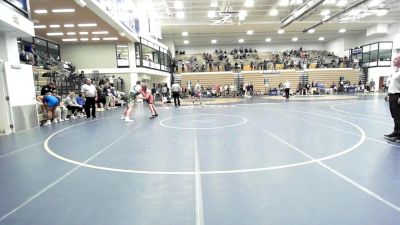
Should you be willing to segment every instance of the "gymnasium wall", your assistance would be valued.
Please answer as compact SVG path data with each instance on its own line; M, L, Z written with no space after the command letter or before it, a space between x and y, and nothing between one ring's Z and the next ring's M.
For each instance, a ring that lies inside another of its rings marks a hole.
M83 69L88 69L111 68L117 68L116 57L115 44L77 44L61 45L60 49L61 53L61 58L65 61L72 61L76 68Z

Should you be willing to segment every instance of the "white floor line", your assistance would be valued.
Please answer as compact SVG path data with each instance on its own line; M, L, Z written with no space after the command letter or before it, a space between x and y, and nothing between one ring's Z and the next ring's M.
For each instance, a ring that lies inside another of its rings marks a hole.
M23 147L18 149L2 155L0 155L0 159L1 158L17 153L31 148L38 145L43 144L43 141L27 146Z
M379 124L385 125L389 125L394 126L394 124L390 123L383 122L375 120L368 119L362 118L360 117L362 116L357 117L341 114L335 114L335 116L342 116L350 118L358 119L359 120L363 120ZM322 111L320 110L319 112L328 113L332 113L330 112ZM389 117L388 119L390 119Z
M202 187L200 170L199 155L197 144L197 138L196 136L194 141L195 157L195 179L196 199L196 225L204 225L204 215L203 204Z
M14 209L0 218L0 223L9 216L16 212L17 211L37 198L50 189L69 176L77 170L83 166L78 165L50 184L34 195L30 197L24 202ZM84 163L86 163L92 160L96 157L101 154L111 146L116 143L141 126L144 122L141 123L133 128L125 134L108 145L86 160Z
M331 105L330 108L332 111L348 114L352 115L361 116L369 118L382 119L387 119L391 118L391 115L385 116L387 117L377 116L372 116L364 114L358 113L349 112L347 111L335 108L335 106L344 105L347 103L343 103L345 104L339 104ZM347 105L348 104L349 104L348 102Z
M362 136L359 134L348 131L338 128L326 125L325 125L321 123L314 122L310 120L300 119L297 117L292 116L288 115L284 115L287 117L290 117L295 119L297 120L304 121L308 123L317 125L323 127L329 128L335 130L345 133L360 137ZM385 141L380 140L368 137L366 137L366 139L380 143L388 145L395 147L400 148L400 145L392 144Z
M393 203L385 199L379 195L359 184L353 180L328 166L325 163L321 162L317 162L319 165L336 175L345 181L367 194L379 201L390 207L400 213L400 207ZM271 136L295 150L311 160L314 160L314 158L298 148L292 145L286 141L275 135L269 131L254 125L254 126L258 128L262 131L269 134Z
M2 155L0 155L0 158L6 157L7 156L12 155L19 152L27 150L37 145L43 144L44 140L43 141L27 146L21 148L10 152ZM60 135L53 137L55 138L59 138L66 135L70 133L73 133L71 132L67 132L65 133L61 133ZM83 124L95 121L96 120L91 120L93 121L82 122L84 123L78 123L78 125L81 124Z

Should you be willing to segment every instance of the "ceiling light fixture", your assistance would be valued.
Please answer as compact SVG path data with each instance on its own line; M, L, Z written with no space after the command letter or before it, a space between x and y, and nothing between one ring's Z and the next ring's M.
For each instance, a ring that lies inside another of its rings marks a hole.
M120 36L125 37L127 35L123 32L121 31L119 32Z
M278 34L283 34L285 31L286 30L280 29L278 30Z
M289 0L280 0L279 2L279 6L288 6L289 4Z
M292 40L293 42L297 42L298 40L298 38L297 37L293 37Z
M38 9L33 11L37 14L46 14L49 12L45 9Z
M184 40L184 44L189 44L189 41L188 40Z
M326 39L323 37L319 37L318 41L319 40L320 41L324 41Z
M343 28L338 31L341 33L345 33L346 31L347 30Z
M61 36L65 34L62 32L55 32L53 33L47 33L47 36Z
M368 7L372 8L377 6L381 4L381 0L371 0L368 5Z
M303 0L291 0L290 3L290 5L299 5L303 4Z
M245 33L247 33L247 35L251 35L255 32L253 30L249 30Z
M324 5L335 5L336 4L336 0L325 0L323 4Z
M91 33L95 35L98 34L96 35L101 34L109 34L109 32L107 31L96 31Z
M254 5L254 0L246 0L244 4L244 7L253 7Z
M79 32L80 35L88 35L88 32Z
M74 24L64 24L64 27L67 28L73 28L74 26Z
M97 27L97 24L95 23L89 23L85 24L78 24L78 27Z
M381 10L376 10L376 15L378 16L382 16L386 15L389 11L390 10L384 9L379 9Z
M99 41L101 39L99 38L93 38L90 40L95 41Z
M60 28L60 25L56 24L53 24L48 26L51 28Z
M213 44L216 44L217 42L217 40L211 40L212 45Z
M76 32L67 32L66 34L69 36L74 35L76 35Z
M273 40L271 38L267 38L266 37L265 42L271 42Z
M188 32L184 31L183 33L182 31L182 36L186 37L187 35L188 37Z
M182 9L183 8L183 4L182 1L175 1L174 5L176 9Z
M77 41L77 38L72 38L70 39L62 39L62 41L67 42L72 42Z
M310 33L314 33L315 31L315 29L311 29L307 32Z
M247 15L247 11L245 10L240 10L238 16L240 21L246 20L245 19Z
M176 12L176 16L178 19L182 19L186 17L185 16L184 12Z
M215 11L208 11L208 18L214 18L215 16Z
M105 37L107 38L103 38L103 40L118 40L118 38L116 37Z
M348 1L346 0L339 0L336 5L340 7L342 7L348 4Z
M271 9L269 13L270 16L277 16L279 13L280 12L276 9Z
M88 41L90 39L86 38L80 38L81 41Z
M330 14L330 10L328 9L324 9L326 10L321 11L320 15L325 16Z
M327 15L323 17L322 20L322 21L326 21L327 20L331 18L329 17L331 16Z
M43 29L47 27L46 25L35 25L34 28L37 29Z
M240 43L244 43L244 39L239 39L238 42Z
M75 11L75 9L55 9L51 10L53 13L74 13Z

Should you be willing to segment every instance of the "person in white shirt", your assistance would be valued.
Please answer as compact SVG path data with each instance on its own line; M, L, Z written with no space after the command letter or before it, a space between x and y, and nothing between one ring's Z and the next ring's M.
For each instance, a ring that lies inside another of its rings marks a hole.
M80 117L82 117L83 116L82 111L82 106L77 103L75 93L71 91L65 100L66 109L71 110L71 114L70 118L73 119L75 119L75 111L79 112L78 113L77 115Z
M181 88L179 84L175 82L171 87L172 95L174 99L174 102L175 106L180 106L180 98L179 100Z
M287 79L286 81L283 85L283 86L285 93L286 100L288 100L290 95L290 83Z
M194 89L195 93L194 99L193 102L194 105L195 101L197 101L197 98L200 102L201 105L202 103L202 95L200 81L197 81L197 82Z
M390 75L388 82L389 82L388 94L384 100L389 101L389 106L392 118L393 118L394 122L394 129L392 133L391 134L383 135L391 141L398 142L400 142L400 107L399 103L400 97L400 69L399 71L400 65L400 55L399 55L394 58L393 63L393 64L396 69L394 73Z
M91 115L94 120L96 117L96 108L95 103L97 99L97 91L95 85L92 84L91 79L87 78L85 79L85 83L81 88L81 93L85 96L86 100L85 106L85 110L87 118L90 118ZM90 109L92 109L92 113L90 114Z
M235 87L233 84L230 84L229 89L230 96L231 98L235 97L236 94Z

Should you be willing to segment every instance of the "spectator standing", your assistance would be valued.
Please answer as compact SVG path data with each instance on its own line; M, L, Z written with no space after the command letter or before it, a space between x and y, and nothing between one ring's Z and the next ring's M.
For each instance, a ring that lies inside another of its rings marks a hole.
M196 84L194 89L195 93L195 97L193 101L193 105L197 99L201 102L199 103L202 104L202 92L201 87L199 79Z
M174 97L174 102L175 106L180 106L180 93L181 89L180 85L176 82L171 86L172 93L173 99Z
M369 85L370 87L370 92L374 92L375 90L375 82L372 78Z
M87 78L84 85L82 85L81 92L84 97L85 95L86 100L85 105L85 110L87 118L90 118L91 114L94 120L96 117L96 106L95 106L97 98L97 93L96 86L92 84L92 83L91 79ZM90 111L92 108L92 113L90 113Z
M394 129L392 133L391 134L383 135L391 141L399 142L400 140L400 107L399 103L400 95L400 70L399 72L400 64L400 55L399 55L394 58L393 63L393 64L396 69L394 73L389 76L389 81L388 79L389 85L387 98L386 96L385 100L389 102L389 106L392 118L393 118L394 122Z
M284 90L285 92L285 96L286 100L288 100L290 95L290 83L287 79L286 81L283 85Z

